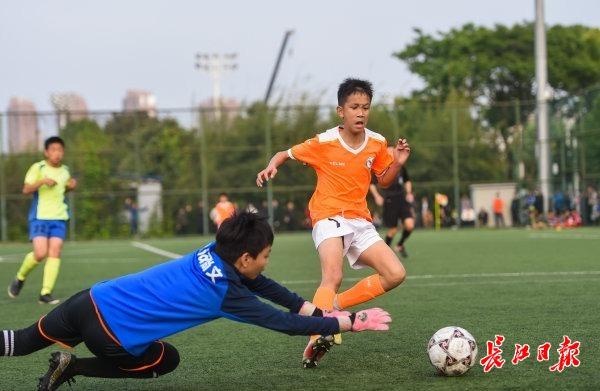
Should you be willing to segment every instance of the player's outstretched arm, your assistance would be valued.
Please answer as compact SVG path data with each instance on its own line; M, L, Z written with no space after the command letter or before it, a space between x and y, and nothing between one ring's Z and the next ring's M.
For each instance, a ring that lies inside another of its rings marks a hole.
M256 181L258 187L262 187L264 182L266 182L274 177L277 173L277 168L289 159L287 151L280 151L275 154L271 159L268 164L266 168L258 173Z

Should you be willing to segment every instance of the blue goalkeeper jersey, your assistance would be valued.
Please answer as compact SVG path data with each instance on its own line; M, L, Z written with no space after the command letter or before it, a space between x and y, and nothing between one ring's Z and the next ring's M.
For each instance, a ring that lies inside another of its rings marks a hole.
M214 242L183 257L163 263L137 273L98 283L91 287L91 295L104 321L123 347L134 356L140 356L152 342L190 328L222 317L241 322L252 324L293 335L308 335L315 334L330 335L340 332L337 318L324 318L297 315L305 300L273 280L261 275L254 279L245 278L231 265L221 259L214 251ZM261 301L257 295L286 308L290 311L283 311Z

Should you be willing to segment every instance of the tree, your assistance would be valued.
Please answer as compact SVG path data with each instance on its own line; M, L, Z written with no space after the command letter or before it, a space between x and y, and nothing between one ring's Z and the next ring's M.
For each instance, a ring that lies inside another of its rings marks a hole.
M65 142L66 149L65 162L69 167L72 176L78 180L78 187L72 196L75 204L70 207L75 220L76 236L82 238L109 238L117 234L122 225L117 212L122 207L114 197L105 195L112 194L118 188L115 182L115 178L111 175L110 164L112 160L110 154L111 147L110 139L95 121L84 119L77 121L71 122L61 130L61 135Z
M394 56L408 64L409 69L423 79L426 86L415 94L445 99L453 90L466 97L479 109L479 114L489 130L496 133L503 141L499 152L504 151L507 157L509 176L513 170L514 158L510 145L517 125L517 117L526 118L535 110L535 82L534 29L532 23L522 23L509 27L500 25L490 28L468 24L448 32L440 32L436 36L424 33L419 29L415 29L417 36L414 41ZM549 81L558 97L572 96L591 85L600 83L600 29L578 25L570 26L558 26L547 29L547 40ZM519 111L511 104L516 101L522 102Z

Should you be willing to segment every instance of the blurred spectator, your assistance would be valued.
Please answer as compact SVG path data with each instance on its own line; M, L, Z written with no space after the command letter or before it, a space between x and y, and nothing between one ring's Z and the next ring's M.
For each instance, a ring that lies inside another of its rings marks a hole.
M218 229L221 223L226 219L231 216L235 213L235 207L233 203L229 199L228 195L225 193L219 193L218 201L215 206L210 212L210 216L215 225Z
M588 186L587 191L587 195L588 217L591 224L596 225L600 222L600 200L599 195L595 188L591 186Z
M559 190L557 190L554 194L552 199L553 203L553 208L555 215L559 216L569 209L568 206L568 200L565 196L563 192Z
M185 207L180 207L177 212L175 220L175 231L176 235L182 235L186 233L187 233L189 224L188 215Z
M282 219L282 229L286 231L293 231L297 230L301 228L301 220L302 218L301 213L297 210L293 201L288 201L285 208Z
M582 219L579 213L575 210L571 210L566 213L566 216L563 222L564 227L569 228L580 227L582 224Z
M460 216L461 226L468 227L474 227L476 219L476 214L473 208L472 203L469 197L465 195L462 195L460 203L461 207Z
M482 207L478 213L477 216L478 223L479 227L487 227L489 218L488 212Z
M421 221L422 227L427 228L431 228L433 225L433 215L429 207L428 197L424 196L421 199Z
M139 208L136 202L129 197L125 198L125 208L129 214L128 220L130 225L130 233L133 237L138 235L139 219Z
M307 229L312 229L312 224L310 216L310 211L308 208L308 204L306 204L304 210L304 216L302 225Z
M264 216L268 217L268 211L267 200L263 200L261 203L261 204L257 209L257 213L263 216Z
M279 230L283 227L282 226L283 213L280 207L279 202L277 199L272 199L273 222L273 226L274 230Z
M521 223L519 213L521 209L520 206L520 201L517 195L515 195L511 202L510 208L511 216L511 223L513 227L516 227L521 225Z
M535 200L534 202L534 206L536 211L538 215L542 215L544 212L544 200L543 195L539 189L536 189L534 193Z
M496 195L492 201L492 209L494 216L494 224L496 228L505 227L504 216L503 217L504 205L504 201L500 197L500 193L497 191Z

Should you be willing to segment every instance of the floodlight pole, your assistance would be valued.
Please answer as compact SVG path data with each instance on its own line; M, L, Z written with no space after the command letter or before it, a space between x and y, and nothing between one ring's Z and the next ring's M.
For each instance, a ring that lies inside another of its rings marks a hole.
M294 30L286 30L279 52L269 83L264 99L265 113L266 120L265 129L265 149L267 164L272 155L271 127L269 114L268 103L280 66L289 38L293 34ZM273 226L273 193L271 181L267 181L267 211L269 224Z
M207 71L211 77L212 85L212 93L213 107L215 111L215 118L219 119L221 108L221 77L224 72L236 70L238 66L237 61L237 53L230 53L224 54L214 53L210 54L206 53L197 53L195 65L196 69L201 69Z
M5 157L4 150L4 142L3 121L4 119L2 114L0 112L0 230L1 232L0 241L5 242L7 239L6 202L6 185L5 180L4 157Z
M232 71L237 69L237 53L229 53L225 54L213 53L196 53L195 69L199 70L203 70L208 72L211 78L212 86L212 102L214 118L219 120L221 112L221 75L226 71ZM202 109L198 106L198 130L201 142L200 160L201 168L201 177L203 213L202 217L203 227L203 234L208 236L209 230L208 211L210 207L208 201L208 186L207 139L205 131L202 121Z
M537 118L538 138L537 142L538 150L538 176L540 188L543 198L543 209L542 213L545 215L548 209L549 204L551 187L550 179L550 153L548 123L547 101L551 92L547 79L547 62L546 33L544 19L544 4L543 0L535 0L535 52L537 92L536 103L537 101Z

